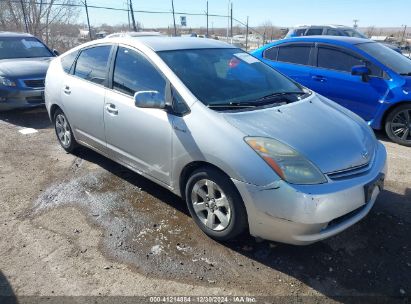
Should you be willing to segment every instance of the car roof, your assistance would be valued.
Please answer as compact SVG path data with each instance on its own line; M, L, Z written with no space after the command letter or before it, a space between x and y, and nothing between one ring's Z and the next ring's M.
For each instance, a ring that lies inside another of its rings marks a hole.
M375 42L369 39L356 37L342 36L333 36L319 35L317 36L303 36L288 38L277 41L282 43L287 42L296 42L300 41L311 42L316 42L341 43L354 45L364 43Z
M236 48L236 47L227 43L220 41L212 39L192 37L176 37L154 36L143 36L141 37L118 37L106 39L110 41L110 42L125 43L132 46L134 45L137 47L142 44L148 47L154 51L168 51L172 50L195 49L220 48Z
M331 28L348 28L352 29L352 27L343 25L331 24L325 24L321 25L298 25L294 26L295 29L302 28L311 27L326 28L324 27Z
M6 32L0 31L0 37L35 37L32 35L27 33L11 32Z

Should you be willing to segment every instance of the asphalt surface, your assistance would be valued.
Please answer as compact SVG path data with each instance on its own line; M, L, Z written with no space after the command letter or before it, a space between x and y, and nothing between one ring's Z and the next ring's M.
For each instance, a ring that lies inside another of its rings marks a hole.
M380 195L374 208L364 220L335 237L309 246L299 247L264 241L258 242L247 234L232 242L218 243L206 237L194 224L183 201L166 190L133 172L86 148L81 148L73 155L65 153L58 143L46 113L43 109L0 113L0 287L0 295L148 295L251 295L304 297L315 296L326 302L341 301L340 296L387 296L394 297L411 296L411 149L391 143L381 134L377 135L387 148L389 159L389 171L386 181L386 190ZM18 131L33 127L37 132L24 135Z

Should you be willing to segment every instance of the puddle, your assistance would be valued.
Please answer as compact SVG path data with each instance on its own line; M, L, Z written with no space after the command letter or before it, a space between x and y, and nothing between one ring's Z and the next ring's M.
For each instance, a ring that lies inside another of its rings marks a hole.
M106 160L98 167L92 169L80 160L75 160L69 171L74 176L65 182L56 183L45 190L35 201L33 207L33 215L45 212L51 208L66 206L76 206L84 210L90 221L100 227L103 232L101 249L108 258L127 264L132 270L140 272L152 277L158 277L196 284L213 284L226 287L237 287L254 293L275 292L282 294L290 294L290 290L311 292L304 283L325 294L347 294L367 292L390 292L398 289L400 282L410 282L410 276L395 273L393 264L402 263L411 256L409 248L403 249L401 243L387 238L383 228L373 229L383 223L383 227L392 227L395 220L382 214L369 216L354 228L330 240L305 247L291 246L266 242L257 243L253 238L245 235L232 242L220 244L205 236L196 226L188 215L184 202L166 190L120 166ZM395 237L401 241L411 231L409 223L405 223ZM375 269L378 276L369 280L364 280L364 270ZM391 271L389 284L380 277L387 273ZM392 258L392 252L396 252L396 260ZM338 246L336 242L351 246Z

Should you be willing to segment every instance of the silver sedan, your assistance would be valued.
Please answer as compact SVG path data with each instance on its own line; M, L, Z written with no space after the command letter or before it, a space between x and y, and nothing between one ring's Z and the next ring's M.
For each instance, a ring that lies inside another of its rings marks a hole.
M126 37L103 39L82 45L53 60L47 74L45 95L47 108L61 146L67 151L72 152L79 144L91 148L155 182L183 198L194 220L207 235L220 241L231 239L248 230L252 236L293 244L308 244L335 235L362 219L373 206L383 186L386 169L386 152L366 123L350 111L294 82L240 49L225 43L207 39L155 37Z

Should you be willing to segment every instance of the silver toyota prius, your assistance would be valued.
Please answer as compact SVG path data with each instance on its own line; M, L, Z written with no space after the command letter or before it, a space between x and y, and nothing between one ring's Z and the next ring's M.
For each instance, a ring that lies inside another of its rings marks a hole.
M157 37L122 37L97 40L80 46L53 60L47 73L45 96L47 108L61 146L70 153L80 144L96 151L155 182L183 198L196 224L209 236L220 241L230 240L246 230L255 237L293 244L309 244L337 234L364 218L373 206L383 186L386 169L386 151L365 122L350 111L294 82L247 53L229 44L209 39Z

